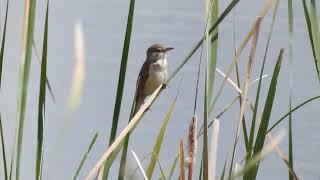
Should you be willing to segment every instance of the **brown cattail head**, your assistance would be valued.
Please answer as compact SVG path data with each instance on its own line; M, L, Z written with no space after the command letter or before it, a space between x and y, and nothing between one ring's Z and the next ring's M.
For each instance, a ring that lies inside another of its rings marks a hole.
M195 116L193 116L189 127L188 142L188 154L186 160L186 164L188 168L188 180L192 180L193 173L193 169L195 161L195 156L197 148L197 117Z

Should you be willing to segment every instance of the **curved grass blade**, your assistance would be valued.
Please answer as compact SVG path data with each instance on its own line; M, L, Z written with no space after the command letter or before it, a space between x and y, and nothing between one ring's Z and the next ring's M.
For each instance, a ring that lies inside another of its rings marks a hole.
M1 113L0 115L0 133L1 137L2 153L3 168L4 170L4 179L7 180L8 180L8 174L7 167L6 154L5 150L7 149L5 147L4 136L2 124Z
M131 152L135 159L138 165L141 172L142 173L145 180L148 180L148 178L145 172L139 159L133 150L131 150Z
M6 8L5 12L6 11L5 15L4 26L3 30L2 39L0 53L0 88L1 90L1 86L2 72L3 62L4 54L4 50L6 38L7 21L8 15L9 0L7 0Z
M153 155L153 152L152 152L148 154L141 159L141 163L143 163L146 159L152 155ZM133 173L129 176L129 179L133 179L133 178L139 167L138 166L134 169Z
M25 115L27 98L28 90L29 76L31 59L32 55L32 42L33 38L34 26L36 6L36 0L26 0L25 5L25 16L24 29L25 27L24 34L24 40L22 61L21 68L21 81L19 97L18 108L18 130L17 141L16 164L16 180L20 180L20 166L22 151L23 135Z
M267 134L267 130L273 106L274 99L276 92L277 84L277 80L280 72L284 49L281 49L275 66L272 78L268 92L268 93L261 120L261 124L260 124L255 143L253 151L253 156L256 155L262 150L265 140ZM248 173L248 177L251 177L255 179L258 171L260 161L258 161L254 168Z
M41 174L41 167L43 163L43 153L42 155L43 149L43 138L45 111L46 88L47 60L47 55L48 35L48 22L49 4L49 0L47 3L46 12L45 27L43 39L43 46L42 57L41 66L40 83L39 92L38 113L38 125L37 140L36 161L36 170L35 174L36 180L38 180L42 179Z
M95 133L95 134L92 139L90 144L86 152L82 158L80 163L76 171L74 177L73 175L73 180L76 180L86 160L91 150L97 139L98 135L98 133Z
M171 116L175 106L179 93L181 85L180 84L178 92L173 101L169 107L166 114L159 132L155 143L153 149L153 154L150 161L149 165L148 165L146 173L148 178L151 179L156 165L161 148L164 138L167 128L167 126L171 118Z
M268 129L267 133L271 132L273 129L287 117L292 113L297 110L304 106L305 105L315 100L320 99L320 96L316 96L314 97L313 97L304 101L300 104L287 113L283 116L277 121Z

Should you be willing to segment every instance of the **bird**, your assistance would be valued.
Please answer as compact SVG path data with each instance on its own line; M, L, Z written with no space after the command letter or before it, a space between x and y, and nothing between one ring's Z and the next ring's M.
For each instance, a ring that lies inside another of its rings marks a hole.
M136 84L135 103L133 114L134 116L144 103L145 100L147 96L151 95L161 84L165 84L167 80L168 76L168 68L167 55L168 51L170 51L174 49L173 47L167 47L163 45L159 44L152 44L147 50L146 55L146 59L143 65L142 66L138 76Z

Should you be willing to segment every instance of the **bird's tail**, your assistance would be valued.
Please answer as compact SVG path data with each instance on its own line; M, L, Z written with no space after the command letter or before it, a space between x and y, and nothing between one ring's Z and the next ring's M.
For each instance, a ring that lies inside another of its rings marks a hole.
M136 100L135 104L134 111L133 115L135 115L139 110L144 103L145 97L139 96L141 97L137 97Z

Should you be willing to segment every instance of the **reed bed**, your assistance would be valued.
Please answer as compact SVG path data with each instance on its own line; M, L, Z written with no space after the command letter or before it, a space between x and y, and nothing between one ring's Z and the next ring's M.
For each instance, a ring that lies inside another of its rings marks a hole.
M166 148L163 144L168 137L166 135L170 120L174 114L184 113L175 110L176 103L184 100L179 98L180 87L164 115L161 127L153 130L158 133L149 156L142 158L133 150L129 148L130 140L130 135L134 133L137 126L144 122L144 115L147 111L158 98L165 85L159 86L147 100L136 114L132 113L136 102L132 101L132 107L127 126L123 129L118 128L121 112L127 73L129 52L135 12L135 0L130 0L122 51L116 94L114 105L112 123L109 137L102 137L94 134L87 150L83 150L84 154L80 159L78 168L70 171L73 175L73 179L108 179L110 170L115 163L116 157L121 157L119 168L116 168L119 180L133 178L135 172L140 171L142 175L141 179L169 179L190 180L199 178L204 180L225 179L258 179L258 173L263 170L260 165L269 154L274 151L288 172L288 180L301 178L295 166L293 130L293 112L300 110L310 103L319 100L320 96L311 97L295 106L292 102L293 95L293 44L294 18L293 3L300 3L287 0L288 20L288 49L280 49L272 53L269 49L272 44L272 38L280 4L280 0L269 0L261 1L263 7L245 36L238 46L234 45L234 56L226 70L221 70L216 67L218 60L218 46L223 37L219 37L219 27L235 10L241 0L231 0L227 6L219 9L219 0L205 0L204 17L205 27L200 39L172 72L166 83L169 87L173 79L179 78L179 73L188 62L192 60L197 61L194 100L193 112L188 132L177 135L182 138L176 145L176 155L172 164L167 167L163 167L159 158L162 150ZM47 128L45 124L46 114L46 101L51 97L54 101L54 92L51 87L50 80L47 76L48 56L48 46L50 42L50 5L48 0L44 16L45 20L42 38L42 51L38 51L34 39L34 29L37 22L35 15L37 13L36 0L25 0L25 15L23 27L23 46L20 74L16 129L13 149L6 148L6 142L11 139L5 135L7 119L2 119L0 110L1 159L3 169L0 170L0 179L13 180L25 179L20 174L22 167L24 143L24 124L30 120L25 117L26 112L32 108L36 108L38 113L37 126L34 178L40 180L46 177L43 173L43 167L51 167L44 159L46 149L42 146L45 142L44 136ZM67 110L65 129L57 135L59 142L63 142L66 134L70 129L70 118L79 106L84 85L86 71L85 64L85 41L82 24L78 23L75 27L75 53L76 61ZM320 34L316 0L301 0L303 10L310 43L310 50L314 59L315 71L320 83ZM234 134L233 146L230 148L221 172L218 171L217 163L220 140L220 119L232 106L239 100L239 113ZM277 92L279 77L283 68L289 68L288 110L283 116L271 121L271 116L275 109L275 99ZM38 107L27 107L29 82L32 53L37 53L41 68L38 100ZM3 56L6 52L8 15L10 16L10 0L6 0L6 6L0 6L1 11L5 12L3 24L1 31L0 68L0 91L6 87L1 86L4 71L3 63L8 60ZM104 151L94 165L88 170L83 168L98 138L109 139ZM231 85L238 94L220 113L212 113L222 95L221 95L227 85ZM138 166L132 174L128 174L127 153L129 149L134 158ZM272 13L272 21L267 34L261 33L261 26L267 13ZM241 56L247 57L245 73L245 77L240 77L238 64ZM265 79L265 63L267 59L274 64L270 80ZM264 52L262 64L257 67L253 65L256 59L257 49L263 47ZM288 131L274 132L276 127L285 122L288 123ZM246 152L242 162L237 162L237 157L241 156L238 151L240 145L244 147ZM289 66L283 67L284 54L289 51ZM288 137L287 154L282 149L285 135ZM259 78L253 81L252 76L253 72L259 72ZM251 100L248 95L249 91L255 92L255 98ZM217 76L222 76L223 80L219 85L215 80ZM237 82L232 81L231 73L236 73ZM260 40L261 36L267 36L267 43ZM85 171L86 177L79 177L80 171ZM269 54L277 54L277 59L270 58ZM262 81L267 81L268 86L262 87ZM199 51L200 57L191 58ZM203 98L203 105L198 104L200 98ZM249 48L249 54L245 54L245 48ZM256 83L258 87L252 88L252 83ZM263 110L261 115L258 111L259 107ZM204 79L203 87L199 82ZM234 36L238 32L234 28ZM263 95L263 87L267 91ZM145 160L149 163L142 165ZM195 167L198 163L200 170ZM240 141L241 136L244 140ZM266 97L265 101L261 100Z

